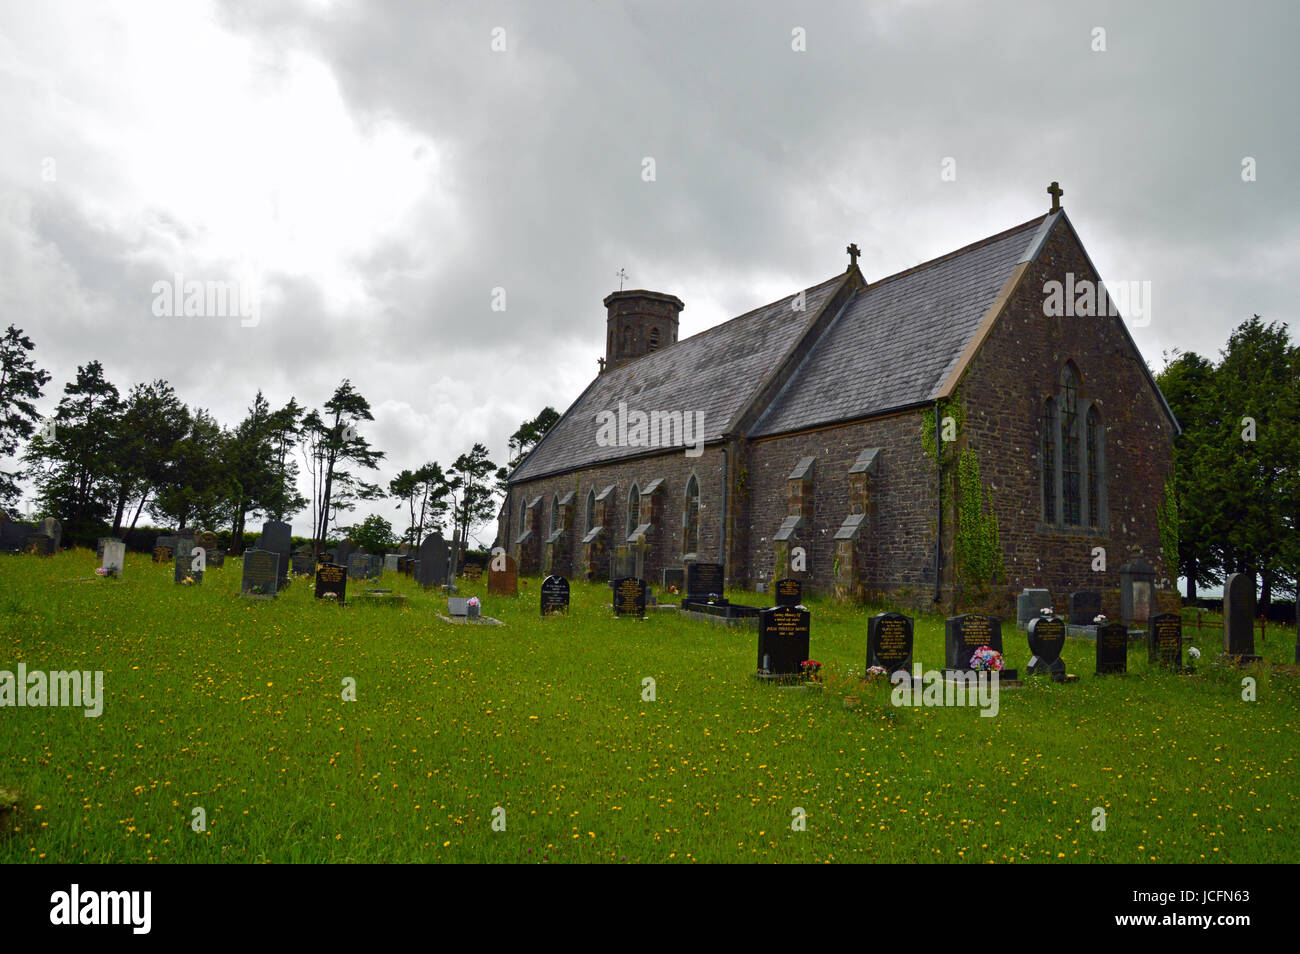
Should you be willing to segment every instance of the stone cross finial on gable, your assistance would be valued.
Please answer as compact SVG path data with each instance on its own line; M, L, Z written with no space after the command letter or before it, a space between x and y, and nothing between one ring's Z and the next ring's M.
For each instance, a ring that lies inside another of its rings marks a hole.
M1056 212L1060 210L1060 199L1063 194L1063 189L1061 189L1058 182L1053 181L1046 190L1052 197L1052 201L1051 212Z
M857 260L861 253L856 243L852 243L845 248L850 257L850 267L856 266Z

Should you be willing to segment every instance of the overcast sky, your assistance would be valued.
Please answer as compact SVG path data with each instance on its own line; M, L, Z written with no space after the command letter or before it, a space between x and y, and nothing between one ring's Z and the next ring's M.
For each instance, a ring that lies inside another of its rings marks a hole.
M652 3L58 2L43 0L0 8L0 322L24 328L53 377L41 410L52 410L78 365L98 358L119 389L160 377L229 426L239 420L259 387L272 402L319 406L347 376L371 403L376 419L365 433L388 456L376 480L432 459L446 464L478 440L503 464L509 433L548 403L563 411L592 378L604 349L604 298L619 282L680 296L682 338L842 271L854 241L868 282L1000 231L1045 212L1052 179L1103 278L1152 282L1152 321L1131 331L1151 365L1172 347L1216 355L1233 327L1253 313L1296 326L1294 281L1300 256L1299 5L1275 3ZM257 289L257 319L155 316L155 284L178 276ZM1245 157L1254 159L1256 182L1242 181ZM505 311L491 309L496 288L505 289Z

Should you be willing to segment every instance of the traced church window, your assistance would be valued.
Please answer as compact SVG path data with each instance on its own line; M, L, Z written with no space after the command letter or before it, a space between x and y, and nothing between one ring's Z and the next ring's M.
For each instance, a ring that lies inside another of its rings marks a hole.
M700 498L699 484L696 476L692 473L686 488L683 524L683 553L693 553L698 552L699 544L699 520Z

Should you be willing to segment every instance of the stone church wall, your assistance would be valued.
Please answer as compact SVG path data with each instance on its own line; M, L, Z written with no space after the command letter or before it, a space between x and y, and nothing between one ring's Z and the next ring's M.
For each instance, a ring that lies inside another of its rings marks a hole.
M1173 428L1138 363L1143 358L1130 347L1115 317L1045 317L1043 284L1072 272L1076 280L1097 280L1068 226L1063 221L1056 226L1037 262L1031 266L964 376L959 390L965 409L962 441L977 452L982 482L993 491L1009 591L1018 592L1025 586L1047 587L1059 612L1065 609L1070 591L1096 588L1117 598L1120 566L1140 555L1157 570L1157 581L1171 577L1162 553L1158 512L1172 467ZM1057 392L1061 368L1071 359L1080 372L1079 398L1097 402L1105 432L1105 525L1101 530L1052 528L1042 522L1040 455L1041 414L1046 397ZM1105 548L1106 571L1093 571L1093 547ZM1103 613L1118 618L1119 606L1103 605Z
M655 479L662 478L662 518L653 531L645 568L646 580L658 585L661 568L682 566L684 494L692 472L700 484L701 506L699 517L699 560L714 563L719 555L722 477L722 455L719 446L705 447L700 457L687 457L682 449L625 461L599 465L570 473L543 478L512 486L507 512L514 515L510 525L508 551L518 559L518 514L522 503L542 495L540 524L545 538L555 493L562 498L571 491L575 492L571 534L573 575L582 577L591 569L599 579L608 579L608 560L615 547L627 543L628 492L635 481L642 490ZM583 545L588 491L593 489L598 494L611 483L615 487L608 500L607 552L601 567L587 567ZM498 527L498 539L504 539L505 521Z

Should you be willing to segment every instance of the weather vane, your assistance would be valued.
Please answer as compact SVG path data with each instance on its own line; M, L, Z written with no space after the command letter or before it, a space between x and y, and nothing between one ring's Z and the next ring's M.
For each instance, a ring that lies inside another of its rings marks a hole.
M621 268L615 275L620 278L620 291L624 290L623 289L623 283L628 277L626 273L625 268Z

